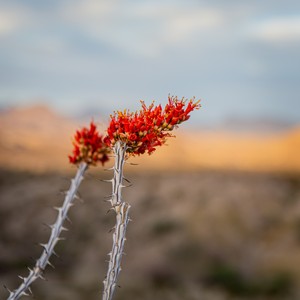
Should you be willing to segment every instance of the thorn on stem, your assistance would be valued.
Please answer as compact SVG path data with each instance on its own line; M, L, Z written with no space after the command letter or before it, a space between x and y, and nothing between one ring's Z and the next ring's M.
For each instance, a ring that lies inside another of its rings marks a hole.
M54 208L53 206L53 209L59 212L61 211L61 207L59 207L55 206Z
M48 259L47 264L53 268L54 269L56 268L54 266Z
M122 185L123 188L127 188L133 186L133 184L131 183L128 185Z
M107 232L110 233L115 230L115 227L112 228Z
M44 222L41 224L48 228L52 229L52 225L48 224Z
M74 196L75 199L77 199L83 203L84 203L84 201L79 191L77 191L77 192Z
M69 231L69 229L63 226L61 227L61 231Z
M3 284L3 286L9 293L13 293L12 292L7 286Z
M109 199L103 199L103 202L109 203L108 202L110 203L112 200L111 198Z
M110 183L113 182L113 179L98 179L102 182Z
M47 245L45 244L40 243L39 245L40 245L47 254L48 255L49 254L47 249Z
M83 204L85 203L84 199L80 197L76 196L75 198L78 200L79 200L80 203Z
M47 281L47 279L41 274L39 274L39 278L42 280Z
M32 293L31 287L26 288L28 289L29 293L33 296L33 291Z
M105 168L104 171L109 171L114 170L114 167L110 167L112 168Z
M130 180L125 177L123 177L123 180L127 181L125 182L131 183Z
M66 216L66 220L72 225L73 224L71 220L68 216Z
M107 214L114 210L114 208L112 208L108 209L109 210L105 213Z
M60 256L53 250L52 252L54 256L55 256L60 259Z
M60 189L59 194L64 195L66 195L68 192L69 191L61 190Z

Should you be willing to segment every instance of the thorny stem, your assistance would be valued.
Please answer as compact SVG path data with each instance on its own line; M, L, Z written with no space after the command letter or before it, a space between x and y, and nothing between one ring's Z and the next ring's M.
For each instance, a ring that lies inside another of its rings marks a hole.
M42 274L45 269L47 265L52 265L49 261L51 255L55 254L54 249L57 242L63 238L59 237L62 231L67 230L63 225L64 222L67 218L67 214L70 208L73 204L78 189L84 177L83 176L88 167L87 163L81 163L78 168L76 175L74 179L72 179L70 187L66 194L62 207L55 208L58 210L58 214L56 220L54 224L49 226L51 229L51 234L47 244L40 244L44 249L41 256L36 262L34 269L27 268L29 269L29 275L25 278L19 276L23 281L19 287L15 291L11 292L7 300L14 300L18 299L22 296L28 295L27 290L31 293L30 286L37 278L43 278Z
M121 191L123 187L123 172L125 160L126 151L127 147L126 144L117 141L114 147L115 162L113 170L114 170L114 176L112 180L112 196L110 201L113 208L117 205L121 204L122 202L122 196Z
M112 251L108 254L110 257L108 269L106 278L103 282L104 286L103 300L111 300L116 286L119 273L121 270L121 261L124 247L126 230L129 219L128 214L130 207L130 205L122 200L121 192L123 187L123 169L125 161L126 150L127 148L125 143L117 142L114 147L115 160L114 171L114 177L112 180L112 197L110 201L113 209L116 213L116 220L115 231L113 235L113 242Z

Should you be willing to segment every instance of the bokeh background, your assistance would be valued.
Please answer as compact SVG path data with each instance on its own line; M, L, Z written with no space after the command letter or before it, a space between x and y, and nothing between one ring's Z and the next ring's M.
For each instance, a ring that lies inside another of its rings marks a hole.
M12 1L0 1L0 272L0 283L13 290L21 282L17 275L24 276L42 251L38 243L47 241L50 232L42 223L53 223L56 213L50 208L59 205L76 169L68 164L67 156L72 147L72 136L77 128L88 124L92 118L104 132L111 113L118 109L139 109L139 100L166 104L168 95L201 99L202 109L193 113L188 123L182 125L167 145L150 156L132 159L126 169L126 176L133 185L124 191L124 197L132 206L126 251L116 299L200 300L275 299L300 299L300 84L300 2L295 0L279 1L178 1L104 1L100 0L72 1ZM110 193L110 185L99 180L112 176L99 167L90 170L80 190L83 203L78 202L70 212L69 232L64 233L67 240L56 247L60 257L52 260L57 269L46 269L47 282L37 281L32 288L37 299L72 300L100 297L107 265L105 261L111 246L111 229L114 221L114 214L106 214L109 205L101 200ZM0 290L0 298L4 300L8 293L4 288Z

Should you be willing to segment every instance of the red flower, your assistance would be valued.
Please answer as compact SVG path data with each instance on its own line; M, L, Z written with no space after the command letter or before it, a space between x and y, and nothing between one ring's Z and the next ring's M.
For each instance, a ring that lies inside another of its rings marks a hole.
M77 164L84 162L90 165L95 165L99 160L103 164L109 159L108 154L110 151L103 139L103 136L98 133L96 126L92 121L90 124L90 128L85 127L80 130L77 130L74 139L73 144L74 146L72 155L69 155L69 159L70 163Z
M123 112L117 111L111 116L111 120L107 130L108 136L104 139L109 147L113 146L116 141L120 141L125 142L128 148L127 152L133 155L138 155L146 153L150 154L155 151L157 146L161 146L166 142L166 138L173 136L170 132L181 123L189 119L191 111L201 108L200 107L199 101L195 102L195 98L189 100L187 107L185 107L187 101L183 98L179 101L177 97L168 97L168 103L163 110L161 105L154 106L154 101L148 108L143 101L141 101L142 107L140 111L132 113L127 110Z

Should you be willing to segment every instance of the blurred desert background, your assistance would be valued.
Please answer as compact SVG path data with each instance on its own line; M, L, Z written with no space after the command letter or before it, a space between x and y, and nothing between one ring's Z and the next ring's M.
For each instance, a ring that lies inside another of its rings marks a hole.
M106 128L111 113L116 110L139 110L141 98L148 105L153 101L164 106L170 96L201 99L202 108L192 113L190 119L175 132L176 136L152 155L130 159L124 168L129 187L124 190L124 199L132 205L123 265L115 300L300 300L300 70L300 0L208 1L113 0L31 1L0 1L0 299L7 299L8 291L17 288L21 281L18 275L27 276L27 267L33 267L42 250L38 244L47 242L50 232L46 224L52 224L57 216L53 207L61 205L76 168L68 163L68 155L72 150L72 137L78 127L87 126L92 118L102 131ZM105 200L110 193L110 185L102 180L113 176L101 166L89 170L80 188L81 201L76 201L69 214L68 232L63 233L66 240L59 243L56 250L59 256L50 259L56 270L48 267L45 272L46 281L38 280L31 285L35 300L72 300L101 299L102 283L106 273L108 254L111 248L114 216Z
M143 168L149 170L184 170L215 169L288 173L300 173L300 125L290 125L279 122L267 120L251 121L235 120L226 122L226 124L206 129L183 125L181 129L174 132L176 137L168 139L167 147L162 147L154 155L132 159L133 163L142 164ZM67 171L69 166L67 157L72 146L72 138L76 129L89 125L90 119L85 118L78 119L67 117L44 105L34 105L34 106L10 108L0 112L0 161L1 167L33 172L60 171ZM104 132L108 117L99 115L98 120L94 119L100 131Z
M167 147L161 147L152 156L130 159L126 169L126 176L132 185L124 190L124 198L132 205L131 216L133 220L129 225L122 270L115 299L202 300L281 299L299 299L300 295L300 132L299 127L264 124L249 125L240 123L234 131L232 126L203 130L181 126L176 132L177 138L170 139ZM54 222L56 214L52 207L60 205L63 199L62 192L66 190L76 169L68 163L67 155L72 150L72 136L77 128L88 124L89 120L83 120L67 117L44 105L4 109L0 115L0 218L1 222L0 241L0 283L11 289L16 288L20 282L18 275L24 276L42 251L38 243L46 242L50 233L45 224ZM109 231L114 226L114 214L107 212L109 205L103 201L110 192L110 185L100 180L110 178L110 172L99 167L90 169L80 189L81 198L71 210L69 216L72 222L67 224L69 231L63 234L66 240L59 243L56 250L60 257L51 258L56 270L48 267L45 274L47 281L37 280L32 287L35 299L67 300L94 299L101 297L102 285L107 265L107 254L110 250L112 237ZM0 298L4 300L8 293L3 287L0 291ZM98 125L103 129L106 123L100 116Z

